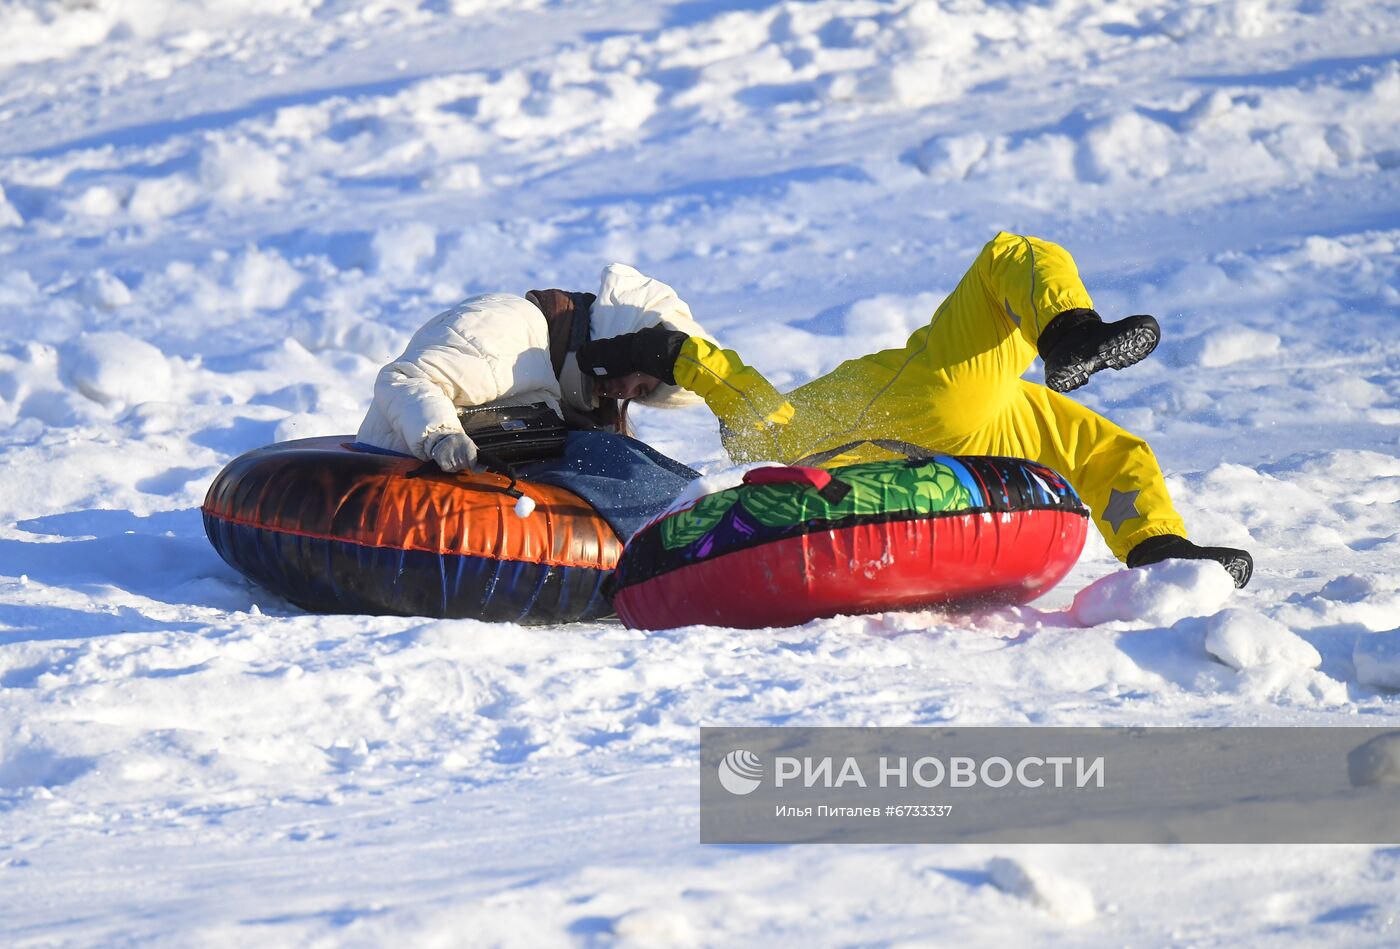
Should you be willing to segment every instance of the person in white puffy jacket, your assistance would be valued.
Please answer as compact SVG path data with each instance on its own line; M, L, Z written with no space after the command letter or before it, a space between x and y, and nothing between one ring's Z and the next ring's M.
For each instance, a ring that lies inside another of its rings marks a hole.
M600 380L579 371L575 351L585 340L615 337L658 325L712 339L694 319L688 306L670 286L617 262L605 268L596 295L553 290L531 291L522 297L501 292L472 297L433 318L412 336L403 354L379 371L371 404L357 436L362 443L435 461L446 472L472 468L476 453L458 418L458 409L477 406L547 404L575 427L622 428L626 418L613 420L609 400L670 407L699 403L690 392L639 373L623 379Z
M523 476L568 488L591 502L624 539L676 496L697 473L627 436L626 411L629 401L667 408L699 403L697 396L642 372L605 380L579 370L576 352L586 341L615 337L657 327L711 339L673 288L622 263L605 267L597 294L535 289L523 295L491 293L469 298L431 319L412 336L403 354L382 368L376 379L373 400L357 435L359 443L435 462L444 472L471 471L477 464L477 447L463 429L458 410L476 406L548 404L570 427L563 458L519 467Z

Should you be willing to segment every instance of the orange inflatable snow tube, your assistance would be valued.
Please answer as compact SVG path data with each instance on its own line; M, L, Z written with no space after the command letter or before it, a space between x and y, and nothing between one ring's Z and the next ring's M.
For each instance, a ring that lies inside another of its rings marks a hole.
M225 561L253 581L304 608L320 612L393 614L550 624L603 617L613 612L600 587L621 556L623 545L609 524L585 500L559 487L520 481L516 487L535 503L535 513L522 519L514 513L516 498L507 492L508 478L492 473L450 474L417 459L358 445L349 436L298 440L257 449L235 459L214 479L202 508L207 535Z

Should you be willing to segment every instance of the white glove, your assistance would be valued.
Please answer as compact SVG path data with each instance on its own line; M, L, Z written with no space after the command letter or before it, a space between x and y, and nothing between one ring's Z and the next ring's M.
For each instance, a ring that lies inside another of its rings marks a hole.
M429 452L434 462L445 472L472 471L477 463L478 449L474 442L464 433L446 433L437 437L431 444Z

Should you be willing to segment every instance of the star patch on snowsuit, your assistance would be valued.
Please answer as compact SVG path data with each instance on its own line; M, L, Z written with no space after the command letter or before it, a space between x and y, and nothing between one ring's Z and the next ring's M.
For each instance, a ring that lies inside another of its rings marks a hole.
M1137 509L1137 500L1141 492L1137 490L1122 492L1115 488L1111 490L1109 500L1103 512L1102 519L1111 525L1115 534L1119 533L1123 525L1127 521L1142 517L1142 513Z

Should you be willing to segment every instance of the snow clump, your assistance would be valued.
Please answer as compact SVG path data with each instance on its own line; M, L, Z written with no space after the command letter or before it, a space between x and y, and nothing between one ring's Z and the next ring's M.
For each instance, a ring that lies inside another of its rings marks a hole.
M1363 634L1357 640L1353 650L1353 661L1358 681L1362 684L1384 689L1400 689L1400 627L1390 631Z
M987 865L994 886L1009 895L1029 903L1068 923L1079 924L1090 922L1097 916L1092 892L1080 882L1010 858L997 857Z
M1281 350L1282 340L1277 334L1244 327L1229 327L1205 334L1196 340L1190 351L1188 358L1197 365L1207 368L1216 368L1275 355Z
M642 908L623 914L611 923L612 935L625 945L648 946L690 946L699 944L699 937L693 924L685 915L671 910L658 908Z
M163 353L149 343L120 332L99 332L82 335L67 348L62 358L69 378L78 391L91 400L103 404L123 403L128 404L168 399L172 381L171 368Z
M8 201L3 186L0 186L0 228L9 227L20 227L24 223L22 217L16 209Z
M1348 772L1350 784L1357 787L1381 784L1400 784L1400 732L1391 732L1376 737L1353 749L1348 755Z
M1111 622L1143 622L1156 626L1168 626L1186 617L1211 615L1219 611L1235 590L1232 578L1217 562L1209 560L1168 560L1144 567L1123 570L1107 575L1077 593L1069 612L1079 625L1089 627Z
M1299 668L1318 668L1321 664L1321 656L1313 646L1278 621L1251 610L1226 609L1206 621L1205 650L1224 664L1241 671L1273 664Z

